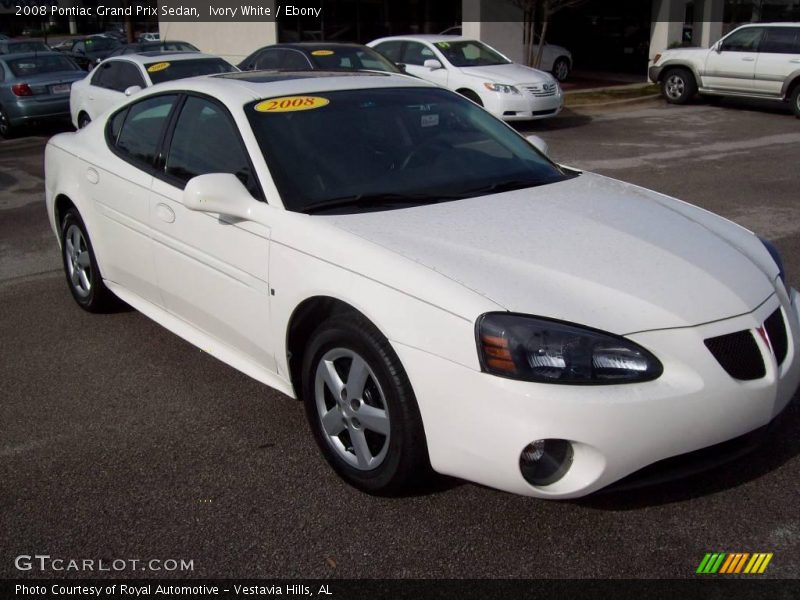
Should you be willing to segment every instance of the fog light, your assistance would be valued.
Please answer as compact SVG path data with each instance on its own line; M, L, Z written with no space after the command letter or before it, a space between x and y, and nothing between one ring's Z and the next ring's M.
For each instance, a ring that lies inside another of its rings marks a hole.
M562 478L571 467L573 456L573 448L569 441L557 439L536 440L525 447L520 456L520 470L526 481L535 486L545 486L554 483Z

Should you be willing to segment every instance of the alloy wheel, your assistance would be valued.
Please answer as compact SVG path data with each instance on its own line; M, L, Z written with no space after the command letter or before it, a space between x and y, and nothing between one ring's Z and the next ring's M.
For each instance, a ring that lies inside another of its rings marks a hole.
M678 75L670 75L665 82L665 92L668 97L672 99L679 99L684 94L686 87L684 79Z
M325 439L337 455L353 468L364 471L374 469L381 465L388 451L390 434L390 418L384 393L372 369L360 355L346 348L334 348L325 353L318 363L315 375L315 403Z
M65 262L70 283L75 291L80 297L85 298L90 295L92 288L91 261L87 243L78 225L73 224L67 229L64 241Z

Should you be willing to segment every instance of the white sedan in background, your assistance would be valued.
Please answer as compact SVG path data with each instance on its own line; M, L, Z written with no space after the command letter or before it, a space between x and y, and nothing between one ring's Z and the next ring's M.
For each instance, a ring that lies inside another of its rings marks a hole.
M800 382L800 295L788 286L777 250L751 232L696 207L637 186L556 165L512 129L458 94L402 74L306 72L298 73L245 72L170 82L136 95L80 131L51 137L45 155L47 213L61 249L68 288L80 308L100 312L118 297L183 338L258 380L304 402L311 431L325 458L343 479L366 492L386 494L405 490L429 469L531 497L572 498L598 490L657 462L717 445L727 450L750 441L786 408Z
M554 77L548 73L515 63L483 42L449 35L418 35L414 36L396 36L377 39L367 44L395 63L404 65L408 73L459 93L480 105L497 117L507 121L542 119L556 116L563 108L563 95L560 86Z
M220 57L196 52L166 52L154 51L123 55L104 60L83 79L72 85L70 96L70 112L73 125L77 128L82 128L109 108L134 93L161 82L190 77L238 71L238 69Z

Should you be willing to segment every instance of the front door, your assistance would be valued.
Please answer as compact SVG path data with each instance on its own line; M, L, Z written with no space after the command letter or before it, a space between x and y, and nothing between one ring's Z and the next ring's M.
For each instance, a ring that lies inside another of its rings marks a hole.
M745 27L734 32L719 42L718 46L708 52L706 62L703 83L705 88L747 93L752 91L759 44L763 35L764 27Z
M254 172L234 122L224 107L209 97L189 95L180 110L171 140L166 150L163 171L154 177L149 211L153 226L154 258L158 284L167 310L235 352L269 370L276 370L271 348L268 274L270 229L262 224L240 221L220 215L186 209L182 201L183 188L192 177L208 173L231 173L239 177L255 198L261 195Z

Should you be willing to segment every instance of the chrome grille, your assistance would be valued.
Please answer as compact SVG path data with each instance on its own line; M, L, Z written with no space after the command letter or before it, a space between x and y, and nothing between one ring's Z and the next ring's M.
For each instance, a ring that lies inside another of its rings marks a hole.
M527 92L535 97L547 97L555 95L557 91L557 84L553 82L549 83L539 84L528 84L520 86L527 91Z

